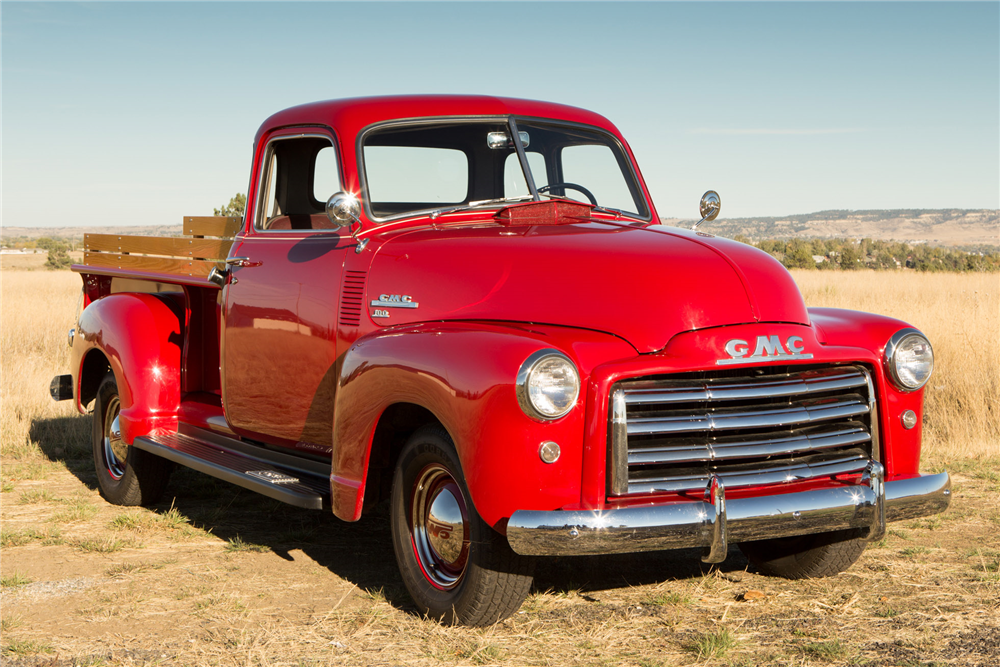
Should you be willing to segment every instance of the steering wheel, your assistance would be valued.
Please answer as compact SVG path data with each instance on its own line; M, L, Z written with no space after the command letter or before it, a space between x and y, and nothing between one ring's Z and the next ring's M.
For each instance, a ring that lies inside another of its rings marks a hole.
M554 188L568 188L579 192L586 196L590 203L594 206L598 206L596 198L594 196L589 190L582 186L577 184L566 182L555 183L536 188L539 194L546 192Z

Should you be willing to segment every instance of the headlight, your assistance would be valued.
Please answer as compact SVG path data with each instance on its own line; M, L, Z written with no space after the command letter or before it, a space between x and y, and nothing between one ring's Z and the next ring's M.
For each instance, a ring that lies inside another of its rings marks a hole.
M529 416L536 419L550 420L559 418L568 413L575 404L579 395L580 385L579 375L572 361L564 354L556 350L547 349L535 352L527 358L518 371L516 382L516 390L518 401L523 411Z
M895 385L900 389L908 392L917 390L925 385L932 373L934 364L932 347L927 339L916 329L908 328L899 331L890 338L885 347L885 363L887 371Z

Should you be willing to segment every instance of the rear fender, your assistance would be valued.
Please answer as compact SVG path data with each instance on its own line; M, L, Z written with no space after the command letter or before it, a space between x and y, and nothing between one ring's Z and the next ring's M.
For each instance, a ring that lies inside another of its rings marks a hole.
M334 449L331 482L333 512L340 518L351 521L360 518L374 431L383 412L396 403L414 404L428 410L453 438L474 506L485 521L501 530L512 511L529 507L554 509L580 504L586 385L590 370L601 362L636 355L633 347L615 337L594 332L556 327L533 327L475 322L421 324L381 330L358 340L345 355L339 380L334 417ZM522 363L537 349L559 349L577 364L584 388L575 408L558 420L543 422L529 418L516 402L515 378ZM546 441L558 442L563 453L553 465L542 462L537 450Z
M102 354L116 377L121 401L120 423L124 440L131 445L135 437L158 432L176 432L180 399L180 368L183 339L183 304L181 294L161 295L138 293L117 293L100 298L87 306L81 314L73 347L74 382L77 408L82 412L86 408L81 402L84 382L92 383L94 379L85 377L85 371L98 366L84 363L95 354Z

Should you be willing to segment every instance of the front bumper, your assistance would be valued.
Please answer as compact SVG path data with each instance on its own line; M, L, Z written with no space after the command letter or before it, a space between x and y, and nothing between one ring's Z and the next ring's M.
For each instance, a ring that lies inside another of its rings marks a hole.
M925 516L945 511L950 501L951 478L947 472L884 483L884 467L871 461L858 485L765 496L727 500L721 481L714 477L707 492L708 501L680 502L668 504L637 506L599 511L544 511L522 510L514 512L507 525L507 538L514 552L524 555L581 555L623 553L697 547L706 548L702 561L721 562L725 557L730 542L734 543L848 529L868 529L867 539L879 539L884 535L886 522Z

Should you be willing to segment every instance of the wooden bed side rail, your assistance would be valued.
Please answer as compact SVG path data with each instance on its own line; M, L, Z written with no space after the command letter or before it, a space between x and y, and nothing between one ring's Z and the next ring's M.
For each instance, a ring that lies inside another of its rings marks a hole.
M127 271L135 277L142 278L144 273L155 273L161 275L175 275L181 277L206 279L214 267L222 267L222 262L204 260L99 252L84 252L84 264L72 267L82 273L86 273L90 270L97 274L105 273L104 269L114 269Z
M75 270L118 275L152 274L190 279L204 280L216 266L221 269L233 243L233 237L242 225L242 218L214 216L185 216L183 225L184 237L162 237L104 234L84 234L84 265L73 266Z
M225 260L234 241L223 239L137 236L102 234L85 234L84 243L84 250L88 252L106 252L124 254L151 255L218 260Z
M233 238L242 226L243 218L216 216L184 216L183 233L188 236L201 237L210 237Z

